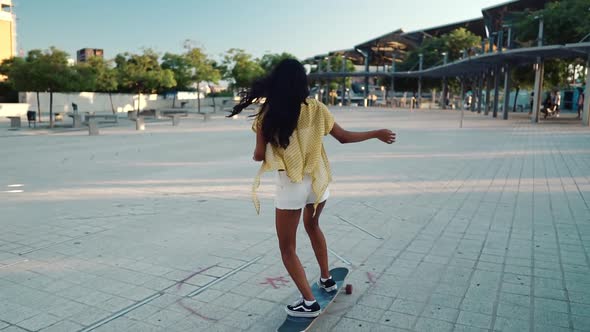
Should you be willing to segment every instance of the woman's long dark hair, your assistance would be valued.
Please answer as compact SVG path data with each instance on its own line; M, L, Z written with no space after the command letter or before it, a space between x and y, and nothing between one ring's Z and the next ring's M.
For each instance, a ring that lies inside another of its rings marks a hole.
M289 139L296 127L299 119L301 105L309 95L309 91L307 77L305 69L301 63L294 59L285 59L278 64L269 75L253 83L250 89L242 95L240 102L234 107L232 112L229 117L239 114L245 108L263 98L265 99L264 103L260 110L256 115L259 121L262 121L262 132L265 140L275 146L279 146L285 149L289 144Z

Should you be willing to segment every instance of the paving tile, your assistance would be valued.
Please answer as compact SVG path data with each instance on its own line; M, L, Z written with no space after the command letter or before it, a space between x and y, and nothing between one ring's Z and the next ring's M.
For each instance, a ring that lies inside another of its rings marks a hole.
M569 328L569 318L567 313L558 312L550 311L540 309L535 311L534 319L536 324L540 324L546 326L555 326L560 327Z
M373 330L377 325L369 322L363 321L347 318L342 318L334 328L335 331L366 331L368 332Z
M72 332L79 331L85 327L77 323L68 320L64 320L59 322L48 327L42 329L41 331L44 332Z
M248 159L252 142L250 123L245 117L230 121L214 114L209 122L189 115L177 128L153 121L140 136L124 118L117 127L101 128L101 135L89 145L84 132L21 131L17 137L6 130L2 145L11 156L1 167L18 171L14 180L25 183L25 195L2 196L0 211L19 217L1 219L0 245L0 329L20 329L7 323L44 331L76 331L157 293L159 297L100 328L96 331L209 331L272 330L284 320L283 305L298 295L281 262L274 227L273 178L265 175L260 189L261 215L255 215L250 200L251 181L257 166ZM585 195L588 183L586 129L565 122L533 125L522 114L514 113L506 122L466 111L463 129L458 129L456 111L385 109L330 108L338 122L347 128L392 126L402 139L393 148L372 142L344 147L329 138L324 141L333 169L332 197L322 216L322 225L330 248L356 266L347 282L354 285L353 295L340 294L317 330L386 331L486 331L491 328L498 331L541 331L584 330L590 316L590 272L585 253L590 246L590 229ZM304 230L298 232L298 254L305 267L309 281L320 273ZM187 294L215 281L259 255L262 259L189 299ZM31 148L46 168L60 170L50 175L19 180L21 174L37 174L38 165L29 161ZM338 219L336 214L384 237L382 242ZM276 288L262 284L270 275L287 278ZM549 135L553 138L549 147L537 139ZM5 251L37 250L21 256ZM331 254L332 266L345 264ZM373 273L377 282L368 281L367 273ZM185 144L188 140L215 144ZM213 267L191 277L200 268ZM7 122L0 120L0 132Z
M396 327L398 328L409 329L411 328L417 319L417 317L412 315L391 311L385 311L380 320L379 324Z
M38 315L25 320L18 323L18 326L27 330L36 331L52 325L62 320L60 317L53 315L42 313Z
M457 324L476 327L485 329L489 328L492 320L492 316L466 311L460 311L457 321Z
M446 321L452 323L456 321L459 311L459 310L441 306L432 305L428 305L421 314L422 317L432 318L438 320Z
M415 327L415 331L453 331L454 325L448 322L424 317L420 317L417 321Z
M392 311L408 314L415 316L419 315L421 311L425 304L404 299L396 299L388 310Z

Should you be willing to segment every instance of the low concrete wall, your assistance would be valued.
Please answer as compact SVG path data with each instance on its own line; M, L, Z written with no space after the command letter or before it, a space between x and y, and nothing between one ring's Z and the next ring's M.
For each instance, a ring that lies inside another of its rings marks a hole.
M72 103L77 104L79 113L94 112L98 114L108 114L112 113L111 100L108 93L102 93L83 92L79 93L53 93L53 113L64 113L73 112ZM141 110L152 109L170 109L173 105L173 98L155 94L147 95L141 94L140 107ZM126 113L137 109L137 104L138 96L135 94L112 94L112 105L117 113ZM19 101L24 104L29 104L28 109L37 112L37 94L34 92L19 93ZM49 113L49 93L39 93L39 99L42 112L42 118L46 119ZM197 110L197 99L177 100L174 103L176 108L180 108L181 103L185 102L184 108L192 110ZM210 96L200 100L201 112L209 112L213 111L213 100ZM230 97L215 97L215 103L218 107L222 104L224 100L233 99Z
M0 118L4 118L10 116L17 116L26 117L26 113L29 109L29 105L24 103L0 103Z
M80 92L82 93L53 93L53 113L73 112L72 103L78 104L78 112L112 113L112 106L117 113L125 113L129 111L137 109L138 95L134 94L112 94L112 104L108 93ZM172 99L166 99L162 96L155 94L146 95L142 94L140 101L140 110L151 109L168 108L172 107ZM30 105L31 110L38 111L37 94L34 92L19 93L19 101ZM39 93L39 99L43 116L49 113L49 93Z

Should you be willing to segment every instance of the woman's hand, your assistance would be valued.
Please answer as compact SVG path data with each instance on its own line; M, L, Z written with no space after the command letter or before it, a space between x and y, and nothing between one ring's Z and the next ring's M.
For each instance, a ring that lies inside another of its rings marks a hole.
M390 144L394 143L396 139L396 135L395 133L388 129L381 129L376 131L376 137L380 140L385 143Z

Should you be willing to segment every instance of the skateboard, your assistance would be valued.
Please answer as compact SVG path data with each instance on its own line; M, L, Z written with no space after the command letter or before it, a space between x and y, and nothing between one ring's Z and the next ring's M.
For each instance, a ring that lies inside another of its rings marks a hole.
M287 315L287 317L281 326L277 330L277 332L300 332L307 331L315 321L318 318L325 312L327 308L333 301L342 289L346 289L346 293L350 294L352 290L352 286L347 284L344 288L344 281L350 271L347 268L341 267L330 270L330 274L337 285L337 290L331 292L327 292L319 287L315 281L311 286L311 289L314 296L321 308L321 311L319 316L313 318L301 317L294 317Z

